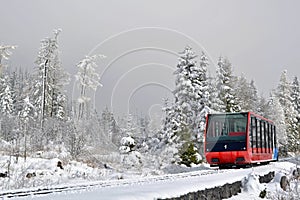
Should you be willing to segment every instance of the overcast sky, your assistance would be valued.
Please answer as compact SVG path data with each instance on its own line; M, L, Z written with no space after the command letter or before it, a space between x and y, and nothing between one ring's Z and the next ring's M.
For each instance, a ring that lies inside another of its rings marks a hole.
M259 91L267 96L270 90L277 86L280 74L284 69L288 70L289 77L300 76L300 61L299 57L300 49L300 1L294 0L285 1L271 0L244 1L240 0L215 1L217 0L199 1L151 0L147 1L135 0L104 1L98 0L25 0L0 0L1 5L0 20L0 44L13 44L18 45L10 61L11 66L27 68L32 71L39 46L40 40L48 36L52 36L52 29L61 28L62 32L59 38L62 64L70 74L74 74L76 64L87 54L105 54L107 58L99 62L99 71L102 75L103 88L99 89L96 96L97 105L102 106L106 105L115 109L137 109L141 106L150 112L161 103L161 98L169 96L174 86L174 78L172 74L175 69L177 62L176 53L182 51L186 45L190 45L198 55L202 50L207 53L211 60L210 73L216 72L214 64L220 55L227 57L232 63L236 75L245 74L248 80L253 79Z

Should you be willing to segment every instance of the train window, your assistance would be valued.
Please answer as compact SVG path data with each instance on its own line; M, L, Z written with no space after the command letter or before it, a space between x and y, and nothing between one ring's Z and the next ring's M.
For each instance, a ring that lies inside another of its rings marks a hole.
M259 147L258 143L259 139L258 141L259 137L258 136L259 132L258 125L258 121L255 117L255 134L256 132L255 137L255 141L256 153L258 153L258 147Z
M266 123L267 122L263 121L264 134L264 138L263 143L264 141L263 149L264 147L264 153L267 153L267 128Z
M274 139L274 148L277 148L277 142L276 144L277 138L276 132L276 128L274 125L273 129Z
M247 115L241 115L243 114L235 115L227 115L223 114L225 115L213 115L209 117L207 131L207 137L210 138L217 138L222 136L226 137L227 136L245 136L246 134L247 120Z
M260 124L261 124L259 120L257 118L257 153L258 153L261 151L259 150L261 146L261 131Z
M260 153L263 153L264 141L264 130L263 123L264 122L260 121L260 134L261 132L260 137Z
M250 139L252 151L253 154L254 152L257 153L256 149L257 147L257 135L256 126L257 128L256 122L256 118L252 116L251 119Z
M271 147L270 145L271 151L273 151L274 145L274 139L273 130L273 126L274 125L270 124L270 133Z
M270 125L271 124L267 123L267 152L270 153L271 153L270 150L271 144L271 140L272 140L270 136Z
M206 151L220 151L241 150L247 150L246 137L247 125L248 117L248 113L235 113L233 114L214 114L208 115L207 125L206 130Z

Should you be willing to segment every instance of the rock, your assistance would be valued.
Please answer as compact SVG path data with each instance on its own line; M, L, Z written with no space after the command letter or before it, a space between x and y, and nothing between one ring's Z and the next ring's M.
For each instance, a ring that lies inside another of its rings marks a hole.
M281 188L285 191L287 191L287 190L289 187L289 181L287 177L288 176L282 176L280 180L280 184Z
M300 168L298 168L293 171L293 175L294 179L298 179L299 181L300 177Z
M267 193L266 189L264 189L264 190L260 192L259 197L261 198L265 198Z
M259 183L269 183L272 179L273 181L274 175L275 177L275 172L273 171L274 172L269 172L269 173L263 176L260 176L259 179Z
M8 172L7 171L4 173L0 173L0 178L3 178L8 177Z
M62 165L62 162L60 161L57 162L57 167L58 167L63 170L64 169Z
M36 173L34 172L30 173L28 173L26 174L26 178L31 178L36 176Z

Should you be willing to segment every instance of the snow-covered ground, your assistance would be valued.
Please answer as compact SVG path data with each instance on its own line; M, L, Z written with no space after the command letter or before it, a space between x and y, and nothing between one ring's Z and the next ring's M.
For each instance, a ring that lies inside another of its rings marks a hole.
M290 195L298 189L298 181L291 179L289 192L284 192L280 187L280 177L284 175L290 176L296 167L296 164L290 161L286 161L282 162L272 163L268 165L245 169L233 169L227 170L205 169L196 171L174 174L141 177L133 176L118 180L108 180L89 182L82 177L80 185L95 185L89 187L73 190L44 195L21 197L15 199L39 199L43 200L56 199L109 199L131 199L151 199L175 197L191 192L223 185L227 183L232 183L236 181L242 180L243 184L242 193L231 198L231 200L244 199L260 199L259 196L260 192L266 188L268 198L276 199L281 195ZM259 175L267 174L270 170L276 172L274 180L267 184L260 184L258 180ZM72 186L65 183L58 184L67 188Z
M269 183L264 183L260 184L258 174L255 170L251 173L248 174L243 178L242 183L243 185L242 192L237 195L230 198L230 200L240 200L245 199L259 200L263 199L259 197L260 193L265 190L266 194L265 198L270 199L295 199L299 199L300 196L298 192L299 186L298 187L299 180L295 180L292 174L295 169L296 169L297 165L293 163L289 162L277 162L267 166L269 166L269 170L275 171L275 176L273 180ZM290 183L289 189L286 191L283 190L280 185L280 181L282 176L288 176Z

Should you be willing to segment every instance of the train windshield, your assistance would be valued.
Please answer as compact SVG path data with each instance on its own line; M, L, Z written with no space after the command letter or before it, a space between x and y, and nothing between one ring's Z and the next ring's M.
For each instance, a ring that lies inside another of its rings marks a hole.
M206 151L222 151L222 149L225 145L225 150L229 151L232 150L246 150L246 139L247 117L247 113L236 113L232 114L212 114L208 116L208 122L206 129L207 129L206 134L206 139L207 147ZM232 148L226 148L230 146Z

